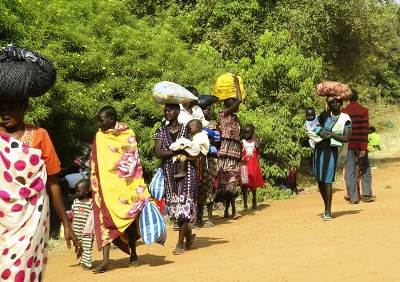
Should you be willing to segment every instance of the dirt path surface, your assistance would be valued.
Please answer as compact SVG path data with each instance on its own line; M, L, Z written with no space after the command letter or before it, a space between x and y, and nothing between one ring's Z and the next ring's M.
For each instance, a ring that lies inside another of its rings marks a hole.
M169 230L166 246L153 245L149 247L141 244L138 248L140 266L136 268L128 268L128 257L118 250L113 250L110 256L113 260L109 272L102 274L94 274L72 266L76 261L71 251L63 248L55 251L51 254L44 281L69 281L159 281L400 281L400 176L400 160L395 159L373 171L373 188L377 198L375 202L350 205L343 200L343 182L336 182L333 204L335 221L323 222L320 216L323 206L318 192L312 192L291 200L268 202L253 213L249 213L237 221L216 218L216 228L195 230L198 237L194 245L194 249L181 256L173 256L172 251L177 240L177 233ZM95 250L95 260L100 259L100 254Z

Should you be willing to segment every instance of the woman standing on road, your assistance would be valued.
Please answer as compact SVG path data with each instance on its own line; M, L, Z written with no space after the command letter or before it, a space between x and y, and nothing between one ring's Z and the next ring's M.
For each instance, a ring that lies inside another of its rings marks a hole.
M185 249L189 249L193 242L195 236L192 232L190 226L196 219L196 209L197 185L196 174L193 161L188 161L186 165L186 176L180 179L175 179L176 165L173 161L174 156L180 154L185 154L185 152L178 151L174 152L169 149L170 145L179 138L183 137L187 137L185 126L178 122L178 117L180 112L180 108L179 104L166 104L164 110L164 116L168 124L163 126L158 129L155 135L155 153L162 161L162 168L165 176L166 196L166 203L168 207L170 217L176 221L179 227L179 238L175 250L172 252L176 255L180 255L184 253ZM186 243L184 244L185 239Z
M327 101L328 110L321 113L318 118L320 125L319 134L324 140L316 144L313 159L313 174L318 183L319 190L323 199L325 208L323 216L323 220L333 220L331 209L332 197L332 183L334 182L338 157L338 147L340 147L342 142L348 142L351 135L351 122L350 118L347 114L341 113L341 108L343 105L343 100L329 98Z
M0 56L0 281L42 281L47 259L50 216L50 200L64 227L64 235L69 248L71 239L77 248L78 242L66 215L57 176L60 170L60 163L47 131L41 128L25 124L24 119L29 104L28 97L44 95L52 86L56 78L56 71L53 64L46 58L36 53L10 45L1 51Z
M238 117L236 114L242 101L242 95L239 84L238 78L235 75L234 80L237 92L236 98L230 98L224 101L224 110L220 113L221 145L218 154L218 171L220 182L220 190L225 194L226 202L224 217L229 218L229 206L232 206L232 219L238 219L241 215L237 212L235 202L236 196L239 189L239 176L242 147L240 139L240 125Z

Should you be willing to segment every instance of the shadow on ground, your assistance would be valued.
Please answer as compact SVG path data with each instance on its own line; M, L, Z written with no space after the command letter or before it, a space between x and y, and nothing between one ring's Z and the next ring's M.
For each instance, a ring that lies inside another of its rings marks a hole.
M196 237L196 238L191 249L192 250L200 249L202 248L206 248L215 245L225 244L229 242L228 240L220 239L222 238L203 237Z
M215 225L230 224L234 222L235 221L240 220L244 217L249 216L253 216L258 212L263 210L270 206L269 204L265 203L260 203L257 205L257 209L253 209L249 208L248 210L244 211L242 209L243 206L241 202L237 202L236 204L236 208L242 216L239 218L235 220L231 217L231 209L229 210L230 214L229 218L224 218L224 211L216 210L214 210L213 215L213 221Z
M173 263L173 261L166 260L166 256L159 256L151 254L147 254L143 255L138 254L139 256L139 263L138 267L145 265L151 266L153 267L165 265ZM111 259L110 262L109 266L108 271L111 271L117 269L126 268L130 268L129 263L129 258L127 254L127 257L114 260ZM100 260L92 262L95 268L98 265L103 261Z
M358 214L363 210L350 210L346 211L343 211L333 212L333 217L336 218L343 216L349 215L353 215Z

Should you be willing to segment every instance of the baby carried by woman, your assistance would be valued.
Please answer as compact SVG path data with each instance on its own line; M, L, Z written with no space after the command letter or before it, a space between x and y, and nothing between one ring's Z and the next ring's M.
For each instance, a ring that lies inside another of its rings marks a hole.
M202 130L202 121L195 119L189 121L186 127L188 131L189 139L185 138L180 138L170 145L170 150L177 152L182 150L186 152L190 156L198 156L200 153L206 156L209 151L210 144L207 132ZM188 159L187 155L183 154L179 154L174 157L174 162L178 160L178 173L173 177L177 178L181 178L186 175L185 170L185 166Z

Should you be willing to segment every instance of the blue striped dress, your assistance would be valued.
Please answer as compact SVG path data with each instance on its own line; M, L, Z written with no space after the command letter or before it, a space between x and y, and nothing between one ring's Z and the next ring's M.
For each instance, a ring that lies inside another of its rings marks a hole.
M335 177L338 157L338 147L334 146L331 146L330 137L316 144L313 156L313 174L316 180L321 183L331 184L335 181ZM336 117L329 114L329 116L323 122L320 120L322 126L325 130L332 131L333 127L338 120L339 116ZM351 127L351 125L346 125L346 127ZM324 115L321 114L320 117Z

